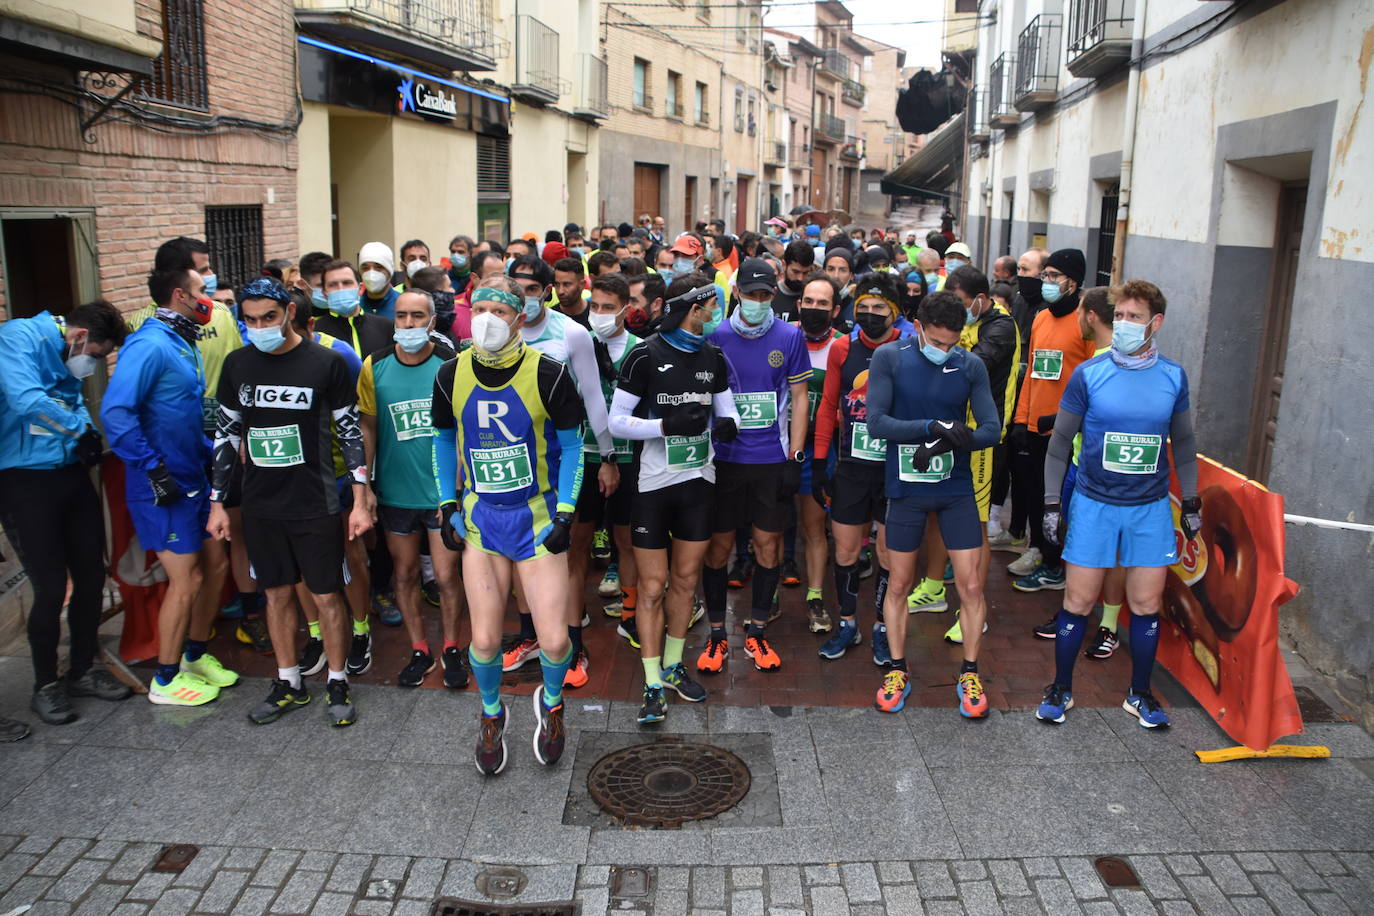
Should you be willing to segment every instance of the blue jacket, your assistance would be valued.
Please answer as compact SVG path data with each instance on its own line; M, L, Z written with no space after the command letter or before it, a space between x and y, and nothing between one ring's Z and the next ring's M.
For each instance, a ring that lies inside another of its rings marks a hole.
M54 316L44 311L29 319L11 319L0 326L0 405L0 468L52 469L66 466L76 461L75 449L76 439L92 422L83 400L81 381L71 375L63 359L65 340Z
M153 497L145 474L163 462L175 481L187 492L208 490L207 467L212 447L202 428L202 398L205 382L198 348L182 339L167 324L155 319L147 321L127 339L101 403L101 420L113 450L127 466L126 498L131 501L151 501Z

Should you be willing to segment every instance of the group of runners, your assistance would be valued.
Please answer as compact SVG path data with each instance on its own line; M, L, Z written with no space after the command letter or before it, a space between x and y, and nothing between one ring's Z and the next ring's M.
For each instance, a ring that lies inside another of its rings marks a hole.
M1056 672L1035 715L1061 724L1072 705L1072 673L1098 602L1105 610L1088 656L1115 651L1116 613L1128 603L1132 677L1122 705L1147 727L1169 724L1150 687L1166 568L1177 560L1168 475L1178 472L1184 537L1201 527L1186 374L1157 349L1166 299L1151 282L1085 289L1081 251L1029 252L1015 266L1017 287L998 286L951 246L930 276L904 273L869 250L856 258L843 235L819 256L755 239L726 260L720 235L689 233L617 259L615 226L589 257L581 231L503 245L456 236L438 264L423 241L406 242L398 270L387 245L368 242L356 264L318 253L279 263L218 302L208 248L192 238L164 243L148 277L150 304L131 333L109 321L108 302L6 323L0 337L22 355L0 371L0 476L6 528L27 568L73 580L71 670L58 679L54 629L62 596L35 603L35 712L49 723L75 719L70 695L123 699L129 690L90 662L94 636L75 629L91 612L70 523L26 519L21 494L48 481L84 499L82 467L101 451L77 381L93 361L121 346L98 412L105 437L125 468L125 498L141 545L156 552L169 584L158 617L159 654L147 697L156 704L201 706L240 679L206 650L228 576L242 597L264 596L265 632L254 644L275 654L277 675L249 718L264 725L314 699L306 679L324 671L328 723L345 727L358 719L348 679L372 666L369 592L386 587L412 647L398 684L416 687L439 665L448 688L475 682L481 701L475 765L489 776L504 770L512 709L499 692L503 673L537 661L543 682L531 697L535 759L552 765L565 748L564 691L586 685L592 663L583 641L592 552L613 557L598 590L644 667L641 725L664 722L670 701L704 702L709 681L733 663L776 672L785 662L768 638L781 584L806 584L807 621L822 659L837 660L869 638L880 712L899 713L913 688L905 650L908 612L946 609L945 582L952 579L960 610L945 638L963 647L954 700L965 718L990 711L978 668L992 548L1042 544L1017 588L1066 590L1062 611L1036 634L1055 639ZM1032 496L1018 527L997 524L1011 473ZM726 633L730 586L748 586L742 644ZM426 597L440 609L443 646L431 646L423 619ZM873 618L860 620L859 581L875 574ZM689 630L704 614L710 630L689 648ZM502 634L512 596L520 632ZM788 562L801 539L803 570Z

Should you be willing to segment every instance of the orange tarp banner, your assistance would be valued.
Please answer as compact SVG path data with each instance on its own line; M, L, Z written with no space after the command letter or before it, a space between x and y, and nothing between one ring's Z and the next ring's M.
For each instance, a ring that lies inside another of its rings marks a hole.
M125 501L125 466L115 455L106 455L100 467L109 525L109 573L117 584L124 607L124 617L119 652L120 658L129 663L157 657L158 652L158 611L167 588L166 576L154 553L143 548L138 541Z
M1279 737L1302 732L1302 722L1292 684L1280 654L1278 635L1278 608L1297 594L1298 584L1284 576L1285 521L1282 496L1199 454L1198 464L1203 526L1198 536L1186 544L1179 523L1177 478L1171 484L1179 563L1171 567L1166 583L1163 614L1165 620L1157 657L1232 738L1254 750L1265 750Z

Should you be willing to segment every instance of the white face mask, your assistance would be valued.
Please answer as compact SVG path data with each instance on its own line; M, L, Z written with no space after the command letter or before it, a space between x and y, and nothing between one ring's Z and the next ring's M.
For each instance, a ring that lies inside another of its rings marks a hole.
M80 380L91 376L95 371L98 365L98 359L84 352L88 344L88 339L81 342L82 353L71 353L64 362L73 377Z
M377 270L369 270L362 273L364 284L369 293L376 295L381 293L386 287L390 277L384 272Z
M510 340L512 331L510 324L492 312L484 312L472 317L471 324L473 345L479 349L489 352L500 351Z
M620 312L607 314L603 313L591 313L588 317L591 328L597 336L603 340L607 340L616 335L618 319L624 314L623 308Z
M406 272L408 277L413 277L419 271L430 265L422 259L417 259L411 261L406 264Z

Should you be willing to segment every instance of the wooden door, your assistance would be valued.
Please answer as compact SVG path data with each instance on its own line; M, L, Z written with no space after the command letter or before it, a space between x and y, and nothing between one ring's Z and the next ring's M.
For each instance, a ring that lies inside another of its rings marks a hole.
M749 179L741 177L737 179L736 194L735 233L740 234L747 230L748 226Z
M641 214L647 213L652 216L661 214L660 180L661 172L660 166L636 163L634 167L634 211L630 218L631 222Z
M688 176L685 180L685 206L683 231L688 231L693 228L696 210L696 202L697 180L696 176Z
M818 209L828 210L830 209L827 199L828 190L826 178L826 155L824 149L813 145L812 154L811 181L811 198L810 205Z

